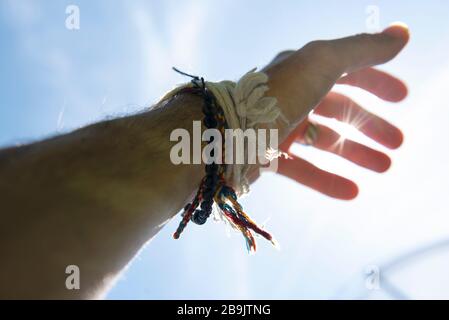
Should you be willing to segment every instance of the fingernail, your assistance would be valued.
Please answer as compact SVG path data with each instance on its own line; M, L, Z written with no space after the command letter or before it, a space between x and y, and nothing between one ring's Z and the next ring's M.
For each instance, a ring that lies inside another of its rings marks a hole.
M390 35L396 38L408 39L409 37L409 30L408 26L404 23L400 22L396 22L394 23L393 23L388 27L382 31L382 33Z

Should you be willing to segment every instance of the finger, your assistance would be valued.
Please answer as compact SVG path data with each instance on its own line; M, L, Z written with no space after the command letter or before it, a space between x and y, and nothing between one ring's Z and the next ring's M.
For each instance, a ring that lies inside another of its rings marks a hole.
M306 161L295 156L289 159L279 158L278 174L279 173L283 175L328 196L339 199L346 200L354 199L358 193L358 188L355 183L345 178L323 170Z
M399 79L385 72L372 68L364 68L364 69L348 74L341 78L336 82L339 84L345 84L358 87L368 91L384 100L394 102L398 102L404 99L407 95L408 91L406 85Z
M329 127L315 123L314 124L310 123L316 127L317 134L313 144L313 146L321 150L333 153L342 157L360 166L379 173L384 172L391 166L391 160L387 155L379 151L370 148L364 145L348 139L342 140L340 135ZM304 136L297 136L297 142L305 143Z
M305 130L306 130L308 125L308 121L306 120L305 120L298 125L287 137L280 145L280 150L284 152L288 153L289 151L290 146L294 143L298 136L304 136Z
M352 125L367 136L379 143L389 148L394 149L399 147L403 141L403 134L399 129L381 118L365 110L352 100L345 96L334 92L330 92L317 107L314 111L314 113L325 117L337 119L338 120Z

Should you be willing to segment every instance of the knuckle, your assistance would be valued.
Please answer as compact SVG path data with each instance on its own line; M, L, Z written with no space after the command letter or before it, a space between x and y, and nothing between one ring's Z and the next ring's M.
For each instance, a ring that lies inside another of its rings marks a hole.
M316 57L320 58L324 58L326 59L333 56L334 54L334 49L332 43L329 41L321 40L318 40L310 42L303 47L304 51Z
M285 58L289 56L295 52L294 50L285 50L280 52L276 55L276 59L283 58Z
M340 67L341 63L340 59L337 55L338 51L335 45L335 41L318 40L310 42L301 50L303 55L307 62L313 66L316 66L317 71L322 71L318 72L326 76L328 73L332 73L332 79L334 72L339 72Z
M274 64L282 61L286 59L292 55L295 51L293 50L286 50L279 52L271 62L271 64Z

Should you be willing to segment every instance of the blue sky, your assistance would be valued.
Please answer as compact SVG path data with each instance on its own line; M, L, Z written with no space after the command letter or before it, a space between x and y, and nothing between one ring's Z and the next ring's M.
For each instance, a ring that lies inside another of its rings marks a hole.
M380 273L409 297L449 297L447 270L449 255L444 250L382 274L382 268L398 255L449 238L449 214L445 200L449 189L448 119L449 115L445 97L449 75L449 21L449 3L445 1L318 1L54 1L0 0L0 36L2 43L0 66L0 145L25 143L70 130L110 116L125 114L150 106L166 91L185 79L171 71L171 66L215 80L236 78L255 66L262 67L279 51L299 47L312 40L334 38L367 31L367 7L374 5L379 9L379 28L398 20L409 24L412 36L410 44L397 60L381 67L401 77L409 86L410 96L399 105L391 105L354 89L338 87L370 110L384 116L403 129L405 136L404 146L392 153L393 167L381 176L349 165L346 161L301 147L294 150L303 157L314 161L321 167L354 179L361 187L360 197L350 202L333 200L278 176L267 174L254 185L252 193L242 201L245 207L259 222L268 219L267 228L273 232L282 248L278 251L260 239L258 254L249 257L239 234L228 235L221 224L210 223L200 228L192 225L180 241L172 240L171 235L180 218L175 218L146 246L129 266L107 296L112 299L217 298L314 298L389 297L385 290L368 291L364 285L365 269L371 265L380 266ZM71 31L65 28L66 8L70 3L80 7L80 30Z

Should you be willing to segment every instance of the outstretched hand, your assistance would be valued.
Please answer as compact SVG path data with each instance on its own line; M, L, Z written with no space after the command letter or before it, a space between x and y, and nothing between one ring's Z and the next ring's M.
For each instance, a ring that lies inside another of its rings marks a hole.
M386 147L394 149L401 145L403 138L401 131L385 120L367 111L348 97L330 90L335 83L358 87L369 92L386 101L399 102L407 96L407 88L403 82L389 74L371 67L384 63L394 58L406 44L409 38L408 29L403 26L395 25L378 34L364 34L331 41L317 41L310 43L297 51L288 51L280 53L265 69L270 78L270 94L277 97L283 112L293 125L281 129L281 150L288 153L291 145L296 142L310 144L317 149L334 153L360 166L376 172L384 172L390 167L391 161L386 154L354 141L346 140L340 145L340 136L335 130L309 118L310 112L353 125L366 136ZM279 159L278 173L329 196L340 199L352 199L358 195L358 188L355 183L345 178L321 169L290 153L290 159Z

